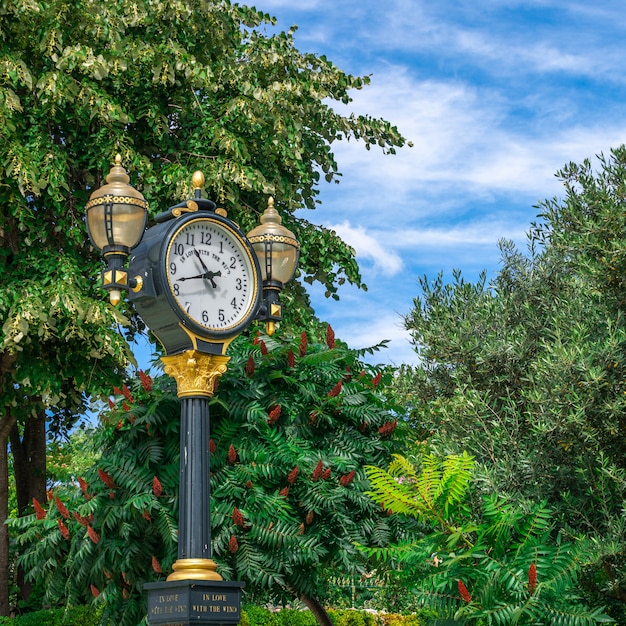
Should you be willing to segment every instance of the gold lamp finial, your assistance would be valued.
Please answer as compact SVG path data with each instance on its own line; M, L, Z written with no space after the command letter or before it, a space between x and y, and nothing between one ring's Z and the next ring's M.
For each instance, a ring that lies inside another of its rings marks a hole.
M205 183L205 177L202 172L198 170L192 176L192 184L194 190L199 190L203 188Z
M267 203L267 207L263 214L261 215L260 220L260 224L272 224L279 228L285 228L281 226L282 222L282 218L276 209L274 202L274 198L270 196Z
M106 177L107 183L112 184L117 183L118 186L122 185L126 185L130 182L130 178L127 173L125 169L122 165L122 158L119 153L115 155L114 164L111 168L109 173Z

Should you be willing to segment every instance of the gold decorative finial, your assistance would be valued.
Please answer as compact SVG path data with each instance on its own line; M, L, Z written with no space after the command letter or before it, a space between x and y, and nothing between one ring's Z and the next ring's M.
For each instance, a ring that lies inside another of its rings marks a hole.
M196 171L192 176L192 183L194 191L195 190L204 188L205 180L204 174L200 171Z
M261 224L271 223L279 225L282 223L282 218L276 209L274 203L274 198L270 196L268 199L267 207L260 219Z
M130 178L125 169L121 164L123 159L119 153L115 155L115 165L111 167L110 171L106 178L107 183L129 184Z

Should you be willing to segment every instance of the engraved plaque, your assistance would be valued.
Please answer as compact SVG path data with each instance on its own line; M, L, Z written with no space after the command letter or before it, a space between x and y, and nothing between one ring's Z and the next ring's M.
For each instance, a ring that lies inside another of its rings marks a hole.
M147 584L143 586L148 592L148 624L156 626L222 625L232 626L240 622L240 592L245 583L225 581L204 581L189 580Z

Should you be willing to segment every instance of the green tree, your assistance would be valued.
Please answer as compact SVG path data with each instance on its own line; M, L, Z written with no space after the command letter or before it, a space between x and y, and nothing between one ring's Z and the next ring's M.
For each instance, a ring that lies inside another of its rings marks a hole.
M345 74L324 57L301 53L294 47L293 32L266 33L275 23L269 15L223 0L115 0L105 3L92 0L18 0L0 3L0 263L3 279L0 288L0 376L2 395L0 421L0 522L7 518L7 440L11 439L21 513L33 497L42 498L45 490L45 423L61 426L83 410L89 394L98 393L133 361L119 330L131 333L140 328L129 310L116 311L104 303L96 279L99 262L85 235L82 207L118 152L150 203L152 215L186 196L192 172L200 168L207 178L207 191L245 230L255 223L270 194L302 245L301 278L322 281L330 295L336 296L337 285L345 280L362 285L352 250L331 232L293 214L299 208L314 208L320 180L335 181L339 173L330 145L335 141L353 137L391 152L405 141L391 124L365 116L342 116L331 109L332 101L349 102L349 90L362 88L369 80ZM6 525L0 523L0 614L8 613ZM306 308L305 292L294 284L290 297Z
M61 485L76 484L78 476L82 476L87 468L92 467L102 453L95 445L96 426L86 423L75 429L64 438L57 438L47 444L47 479L48 491Z
M350 575L364 571L368 564L354 544L384 545L403 532L394 519L366 495L369 485L364 469L367 464L386 464L399 444L396 429L398 416L389 409L381 390L391 382L392 371L364 365L361 354L334 340L330 327L325 343L304 334L281 339L240 337L232 346L232 360L211 403L211 463L213 556L224 578L245 581L247 594L298 598L312 609L321 623L331 624L319 600L325 596L325 570ZM103 452L101 459L81 479L81 487L56 489L48 509L14 522L22 531L19 541L25 551L22 562L30 577L44 585L48 601L75 604L94 598L104 604L103 623L137 624L147 612L142 585L168 571L176 557L176 520L179 444L178 429L180 410L171 379L162 376L152 381L142 374L141 380L117 390L115 407L103 414L96 442Z
M474 461L468 454L446 456L443 460L431 453L422 452L412 461L397 455L387 470L369 466L367 473L372 483L374 500L393 513L418 519L432 528L422 539L368 552L396 560L403 565L403 578L409 589L424 604L452 617L466 619L470 624L569 626L589 626L600 623L615 623L600 608L590 609L585 606L576 587L582 564L588 556L588 546L559 535L551 539L553 511L544 504L529 505L495 494L484 497L478 515L468 505Z
M624 317L624 253L626 150L623 146L600 160L600 170L594 173L590 162L568 166L559 174L565 185L565 197L541 203L541 221L531 227L527 255L508 242L502 242L502 268L489 286L484 275L474 283L466 282L458 271L449 285L441 278L421 281L422 292L406 321L421 357L420 367L406 368L398 380L397 392L410 404L417 432L443 453L459 453L465 449L475 457L483 491L536 502L545 500L554 508L559 527L596 538L596 562L582 580L588 593L601 596L619 620L623 618L626 583L624 576L626 530L622 513L626 497L626 321Z

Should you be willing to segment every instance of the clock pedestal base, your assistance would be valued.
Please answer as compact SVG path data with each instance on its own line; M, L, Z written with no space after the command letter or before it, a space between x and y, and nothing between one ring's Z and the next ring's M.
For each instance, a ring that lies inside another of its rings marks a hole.
M145 584L144 588L148 593L148 625L153 626L187 626L191 625L234 626L240 621L240 592L244 586L244 582L211 581L201 580L182 580Z

